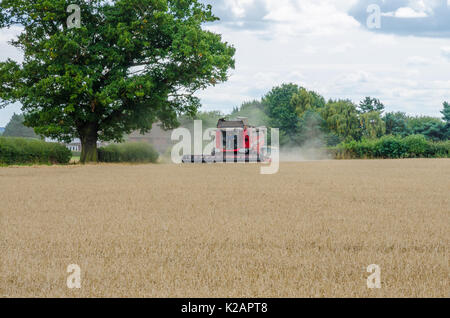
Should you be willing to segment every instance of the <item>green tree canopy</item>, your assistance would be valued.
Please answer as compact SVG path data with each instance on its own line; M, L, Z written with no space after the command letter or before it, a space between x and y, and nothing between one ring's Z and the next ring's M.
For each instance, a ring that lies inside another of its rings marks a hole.
M444 102L443 105L444 109L440 112L443 114L443 119L446 123L445 130L445 140L450 140L450 105L448 102Z
M195 114L201 103L193 94L199 90L226 80L228 70L234 66L234 48L221 40L221 36L201 28L205 23L217 20L211 12L211 6L206 6L198 0L74 0L69 2L81 8L81 28L68 28L66 21L69 15L66 11L69 1L63 0L37 0L33 1L5 0L0 3L0 28L20 24L25 30L11 43L25 54L22 64L9 60L0 64L0 100L8 103L21 102L25 113L25 123L40 134L66 142L78 136L82 142L81 162L97 161L96 140L121 141L124 135L135 130L148 133L155 121L160 121L164 128L176 127L177 116L184 113Z
M354 139L357 140L361 138L361 134L360 121L358 116L358 112L355 104L349 100L340 100L336 101L330 100L327 104L325 108L322 109L321 114L326 123L328 130L338 136L345 140L350 140Z
M414 117L409 117L407 123L412 135L413 134L418 135L423 135L429 139L434 141L445 140L449 138L447 133L446 124L439 118L432 117L428 116L418 116Z
M293 95L299 92L300 87L298 85L290 83L291 84L282 84L281 86L275 87L266 95L263 97L262 101L265 106L265 111L270 119L269 123L271 127L280 129L280 133L281 137L287 137L279 142L287 142L291 139L294 139L296 134L298 133L300 119L296 111L296 107L293 105L292 100Z
M324 98L318 94L312 91L309 91L304 88L300 88L298 92L293 95L291 102L295 108L297 113L299 117L303 117L304 113L310 110L315 111L319 109L324 107L326 103Z
M396 135L404 137L410 134L410 130L407 125L408 118L406 114L403 112L387 112L383 118L384 121L386 126L386 134L391 135Z
M21 114L16 114L14 113L10 121L5 128L4 133L3 131L3 136L8 137L19 137L34 138L38 138L33 129L28 127L24 126L24 116Z
M443 120L448 124L450 123L450 104L448 102L444 102L443 105L444 108L443 109L441 112L443 116Z
M384 111L385 107L380 101L379 99L368 97L367 97L362 101L361 101L358 108L359 112L363 113L374 112L374 111L382 113Z
M377 111L370 112L364 113L360 115L360 126L362 130L363 137L374 138L378 138L382 136L386 133L386 125L380 115L381 114Z

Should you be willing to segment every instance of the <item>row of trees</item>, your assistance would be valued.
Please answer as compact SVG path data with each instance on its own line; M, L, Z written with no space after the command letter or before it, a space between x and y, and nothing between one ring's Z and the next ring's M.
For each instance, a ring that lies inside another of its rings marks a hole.
M253 125L275 127L281 128L281 145L301 145L306 142L317 141L333 146L342 142L357 141L365 138L373 139L388 135L403 137L414 135L422 135L431 141L450 140L450 103L443 102L442 119L428 116L409 116L402 112L385 112L385 106L376 98L367 97L357 105L348 100L326 100L315 92L307 90L294 84L285 84L274 88L260 100L245 102L239 107L235 107L229 117L248 117ZM32 128L24 126L24 115L15 113L6 127L3 136L39 138ZM204 128L215 127L218 119L227 116L218 111L198 112L195 118L202 120ZM192 126L192 117L187 115L178 118L181 125L187 127Z
M388 134L403 137L411 135L421 134L433 141L446 140L450 139L450 106L448 102L444 102L443 119L425 116L413 117L401 112L391 112L385 113L385 108L382 102L375 98L367 97L357 105L349 100L326 100L320 95L313 91L308 90L295 84L284 84L274 88L259 101L254 101L250 103L245 103L239 108L235 108L232 115L250 114L250 119L256 112L257 120L263 119L263 123L271 127L279 127L281 135L281 144L300 145L315 139L321 139L329 145L336 145L343 141L359 140L366 138L378 138Z

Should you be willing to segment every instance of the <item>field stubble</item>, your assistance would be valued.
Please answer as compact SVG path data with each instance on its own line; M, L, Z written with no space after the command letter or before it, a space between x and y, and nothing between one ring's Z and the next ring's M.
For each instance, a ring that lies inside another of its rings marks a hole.
M377 297L449 297L449 258L450 160L335 161L283 163L277 175L259 175L259 165L110 165L0 168L0 231L1 279L0 292L1 296L66 297ZM82 288L71 290L66 285L68 264L79 264L82 272ZM378 264L381 268L382 289L367 289L368 264Z

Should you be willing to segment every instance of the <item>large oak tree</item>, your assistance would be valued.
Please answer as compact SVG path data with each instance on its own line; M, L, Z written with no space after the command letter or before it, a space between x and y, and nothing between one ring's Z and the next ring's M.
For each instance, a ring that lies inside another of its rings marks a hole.
M1 0L0 5L0 28L18 25L23 26L23 31L11 44L23 51L24 59L22 63L11 60L0 63L0 99L2 104L20 102L23 107L26 125L33 127L38 134L66 142L78 136L82 143L81 162L97 161L97 141L121 141L124 135L134 130L148 132L155 121L160 121L165 129L177 126L177 116L181 114L195 114L200 105L199 100L194 95L197 91L226 80L228 70L234 67L234 48L222 40L221 36L203 28L205 23L217 20L211 11L211 6L207 6L196 0L119 0L115 1L95 0ZM81 9L81 28L68 28L67 19L70 14L66 12L69 4L77 4Z

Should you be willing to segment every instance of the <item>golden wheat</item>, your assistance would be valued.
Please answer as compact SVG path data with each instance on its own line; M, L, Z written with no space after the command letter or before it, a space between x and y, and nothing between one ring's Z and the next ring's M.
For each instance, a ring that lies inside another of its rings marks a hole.
M449 273L450 159L438 160L338 161L283 163L277 175L259 175L259 165L232 164L175 166L171 165L104 165L0 168L0 239L1 270L0 295L11 297L292 297L449 297ZM81 267L82 289L72 289L66 287L68 264L77 264ZM368 264L378 264L381 268L382 289L367 289Z

